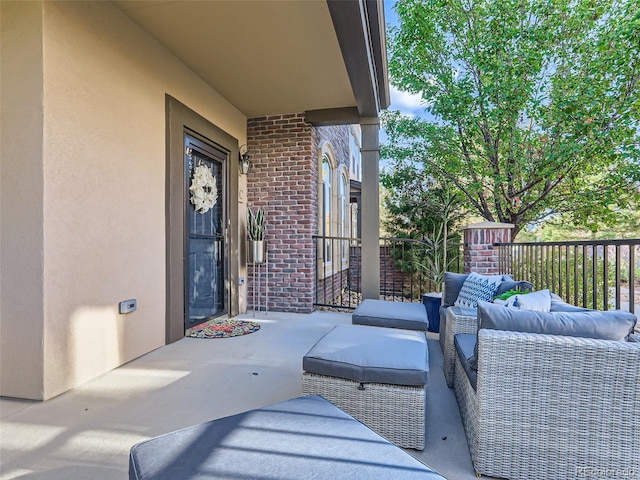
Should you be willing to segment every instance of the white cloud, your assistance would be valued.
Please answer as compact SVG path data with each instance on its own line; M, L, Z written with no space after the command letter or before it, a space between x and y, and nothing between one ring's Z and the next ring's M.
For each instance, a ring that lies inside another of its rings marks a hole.
M413 94L401 91L391 85L390 90L391 104L389 108L391 110L399 110L405 115L413 117L423 115L425 108L425 104L420 94Z

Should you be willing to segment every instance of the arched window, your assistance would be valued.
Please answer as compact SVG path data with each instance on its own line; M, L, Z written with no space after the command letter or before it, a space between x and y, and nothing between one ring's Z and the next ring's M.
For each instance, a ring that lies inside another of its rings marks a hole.
M321 188L319 193L321 194L320 202L321 208L320 234L325 237L324 244L324 263L330 263L332 258L331 238L326 238L333 236L333 231L332 226L333 222L332 209L332 185L333 169L329 158L325 153L322 157L321 172Z
M338 189L338 222L339 236L344 238L349 237L350 216L349 215L349 194L348 173L344 168L339 177L340 177ZM342 240L339 242L340 246L340 258L343 263L348 260L348 240Z

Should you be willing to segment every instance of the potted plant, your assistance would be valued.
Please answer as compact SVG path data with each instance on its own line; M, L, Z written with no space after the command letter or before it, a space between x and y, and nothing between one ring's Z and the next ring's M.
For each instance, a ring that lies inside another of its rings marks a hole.
M249 242L249 262L255 264L262 264L266 262L266 243L265 239L266 227L266 219L264 209L258 207L255 212L250 207L248 210L248 219L247 226Z

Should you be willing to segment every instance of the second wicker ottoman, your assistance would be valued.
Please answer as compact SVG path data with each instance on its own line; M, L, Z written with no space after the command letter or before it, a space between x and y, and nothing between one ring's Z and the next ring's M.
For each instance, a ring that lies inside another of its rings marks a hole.
M426 386L428 378L428 350L424 333L414 331L355 325L338 325L321 338L303 358L302 390L304 395L321 395L390 441L403 448L424 449L426 422L425 412L426 404Z
M362 325L422 331L426 332L429 326L428 315L424 304L420 303L387 301L388 300L365 299L355 310L352 315L352 323Z

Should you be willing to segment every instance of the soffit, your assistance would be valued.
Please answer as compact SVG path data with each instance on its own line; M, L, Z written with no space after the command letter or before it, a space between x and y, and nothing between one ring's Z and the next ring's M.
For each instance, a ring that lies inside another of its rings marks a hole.
M115 0L115 5L248 117L331 108L354 107L356 102L326 1L297 0L283 1L194 1L152 0L143 2L138 0Z

